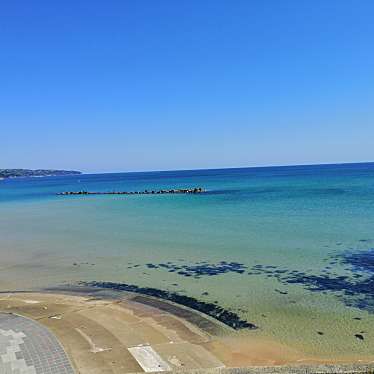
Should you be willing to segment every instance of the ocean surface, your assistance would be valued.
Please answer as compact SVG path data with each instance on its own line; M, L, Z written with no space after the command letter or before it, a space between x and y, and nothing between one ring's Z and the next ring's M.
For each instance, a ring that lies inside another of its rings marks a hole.
M242 318L257 325L259 329L239 333L268 337L311 354L338 357L373 354L374 339L374 163L278 167L83 175L75 176L0 180L0 290L16 290L36 289L84 281L111 281L167 290L219 305L236 313ZM208 192L191 195L142 195L56 196L57 192L82 190L95 191L125 190L130 191L153 190L202 186Z

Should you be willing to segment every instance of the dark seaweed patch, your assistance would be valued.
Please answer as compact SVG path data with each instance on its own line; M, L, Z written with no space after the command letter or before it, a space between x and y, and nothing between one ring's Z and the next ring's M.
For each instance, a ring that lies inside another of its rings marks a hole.
M247 268L244 264L236 262L230 262L222 261L218 263L209 263L205 261L201 261L191 265L187 265L175 264L171 262L155 264L145 264L149 268L156 269L163 268L171 272L175 272L179 275L187 277L193 277L198 279L203 276L214 276L227 273L232 273L243 274Z
M150 296L174 302L178 304L186 306L198 311L204 313L237 330L242 329L257 329L256 325L240 318L236 313L229 311L218 305L198 300L192 297L181 295L173 292L147 287L139 287L135 285L120 283L91 281L93 282L80 282L80 284L86 286L110 289L131 292Z
M306 289L312 292L321 292L323 293L332 292L348 306L354 307L374 313L374 248L363 251L348 251L335 255L329 259L331 265L342 264L345 268L347 275L339 275L332 271L332 266L326 266L321 272L321 274L311 274L310 270L304 272L295 270L277 268L273 266L257 264L253 266L248 274L252 275L259 273L268 277L274 277L281 283L285 285L290 284L297 284L301 285ZM283 293L276 289L276 292Z
M146 266L151 269L159 268L158 267L158 266L151 263L147 263Z
M368 273L374 273L374 248L367 250L358 252L354 251L345 252L341 258L341 262L352 267L356 270L362 271Z

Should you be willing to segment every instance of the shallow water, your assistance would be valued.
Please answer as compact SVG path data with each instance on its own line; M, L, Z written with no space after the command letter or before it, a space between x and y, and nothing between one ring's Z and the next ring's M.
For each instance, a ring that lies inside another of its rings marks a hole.
M89 175L8 180L0 181L0 289L5 290L37 288L81 281L106 281L126 283L172 291L212 303L216 302L258 326L258 330L240 333L269 336L309 353L338 357L350 354L371 355L374 342L374 168L372 164L361 164L188 171ZM207 193L194 195L88 196L55 196L57 192L72 190L106 191L117 190L137 191L147 189L197 187L207 188Z

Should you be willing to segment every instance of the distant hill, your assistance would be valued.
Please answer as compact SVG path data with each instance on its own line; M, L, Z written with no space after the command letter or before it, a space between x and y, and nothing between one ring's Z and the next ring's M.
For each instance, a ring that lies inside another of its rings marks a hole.
M66 170L59 170L39 169L35 170L25 169L0 169L0 179L8 178L25 177L38 177L53 176L74 175L78 175L82 173L80 171Z

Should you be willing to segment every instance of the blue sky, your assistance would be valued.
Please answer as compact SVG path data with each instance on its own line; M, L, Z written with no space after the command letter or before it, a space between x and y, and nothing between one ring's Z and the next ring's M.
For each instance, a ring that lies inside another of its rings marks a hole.
M374 161L374 2L370 0L181 0L84 0L20 0L0 2L0 128L1 132L0 167L51 168L74 168L89 172L104 171L152 170L367 161Z

